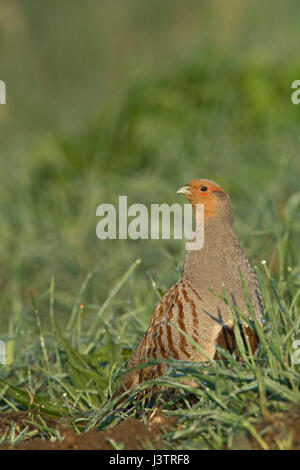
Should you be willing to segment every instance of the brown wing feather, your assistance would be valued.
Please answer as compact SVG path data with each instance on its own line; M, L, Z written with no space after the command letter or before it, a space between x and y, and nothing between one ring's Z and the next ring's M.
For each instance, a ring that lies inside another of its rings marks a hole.
M181 279L167 291L161 299L155 310L149 326L146 332L132 356L128 364L128 368L134 367L140 364L145 363L152 358L171 358L187 360L192 360L194 348L187 340L184 334L179 331L178 328L191 337L194 341L198 342L199 322L197 308L202 300L194 289L185 281ZM165 373L168 368L168 364L159 364L157 365L148 367L128 372L125 376L125 384L127 388L139 383L159 377ZM173 324L178 326L174 328Z
M175 284L163 295L154 312L148 328L137 347L133 353L128 364L128 369L132 368L138 365L146 362L151 358L166 358L171 356L166 349L163 339L168 328L169 314L175 302L178 295L178 291L177 284ZM158 365L132 371L128 372L125 376L124 381L127 388L131 387L136 384L152 379L163 374L167 369L167 364L158 364Z

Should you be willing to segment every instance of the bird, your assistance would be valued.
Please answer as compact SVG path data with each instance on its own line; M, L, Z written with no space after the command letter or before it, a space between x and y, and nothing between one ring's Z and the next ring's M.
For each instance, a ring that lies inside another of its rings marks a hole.
M240 245L234 226L234 218L230 198L226 191L214 181L196 178L183 186L176 192L183 195L192 205L196 217L198 204L203 204L204 240L202 248L187 250L181 278L165 292L156 307L147 330L129 360L123 381L123 388L127 390L142 383L159 378L164 375L169 368L166 360L173 359L194 362L207 361L207 357L217 360L223 358L217 350L218 345L232 353L238 348L234 332L234 324L230 308L224 297L224 289L233 305L237 306L247 319L251 319L242 282L242 277L246 282L248 291L257 321L262 327L263 323L264 310L261 291L256 274ZM257 352L259 339L248 323L241 330L243 342L247 344L243 331L248 337L248 342L253 353ZM144 367L137 367L153 359L164 359L164 361ZM239 318L239 324L244 323ZM196 343L200 348L195 347Z

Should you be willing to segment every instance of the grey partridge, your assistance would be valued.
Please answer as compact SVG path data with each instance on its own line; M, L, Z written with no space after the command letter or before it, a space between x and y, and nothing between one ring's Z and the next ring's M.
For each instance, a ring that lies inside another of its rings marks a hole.
M256 275L241 247L234 229L233 213L229 196L224 189L215 182L205 179L194 179L177 192L185 195L195 209L196 204L204 204L204 243L201 249L187 251L182 278L164 294L155 310L148 328L128 363L128 370L151 359L162 358L166 359L171 358L188 361L207 361L205 355L195 348L180 331L184 332L198 344L211 358L218 359L217 344L233 353L236 346L232 316L228 305L224 300L224 286L231 301L241 309L246 318L250 318L241 279L241 273L245 280L255 314L260 325L263 321L263 306L261 292ZM126 389L140 383L160 377L168 370L168 364L163 362L155 365L127 371L124 378L124 384ZM256 352L259 340L248 325L246 331L252 351Z

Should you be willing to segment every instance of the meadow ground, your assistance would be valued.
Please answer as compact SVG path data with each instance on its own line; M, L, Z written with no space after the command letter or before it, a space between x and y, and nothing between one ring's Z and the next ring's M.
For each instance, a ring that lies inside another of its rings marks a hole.
M272 12L268 2L228 0L226 8L219 8L217 1L159 2L98 2L89 0L84 10L79 2L51 2L51 7L32 0L25 2L14 0L0 3L1 78L7 82L7 105L0 105L0 236L1 301L0 306L0 339L6 343L6 365L0 365L0 440L2 447L57 448L233 449L240 448L286 449L299 448L300 358L294 341L300 340L299 187L300 166L299 151L300 105L291 104L291 83L300 78L298 17L300 12L298 1L272 1ZM178 280L184 259L184 240L98 240L96 236L96 207L103 202L116 204L120 195L128 195L128 203L178 203L177 189L195 176L217 180L230 194L240 241L259 276L263 294L266 321L263 328L251 322L261 341L257 357L248 356L241 345L242 363L227 355L226 361L198 364L171 361L174 371L192 377L200 385L194 388L180 384L177 377L167 377L162 384L176 389L178 394L149 403L128 394L123 409L111 398L120 383L127 359L147 327L156 303L170 285Z

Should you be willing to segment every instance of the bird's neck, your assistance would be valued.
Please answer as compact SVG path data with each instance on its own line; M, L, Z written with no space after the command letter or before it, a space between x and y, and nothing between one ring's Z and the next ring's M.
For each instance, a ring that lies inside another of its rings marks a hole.
M186 256L184 265L183 278L188 280L196 285L202 284L209 277L213 274L214 270L218 269L224 258L224 252L228 246L236 242L237 238L235 233L232 219L224 218L220 216L214 216L206 220L204 224L204 243L202 248L197 250L188 250Z

